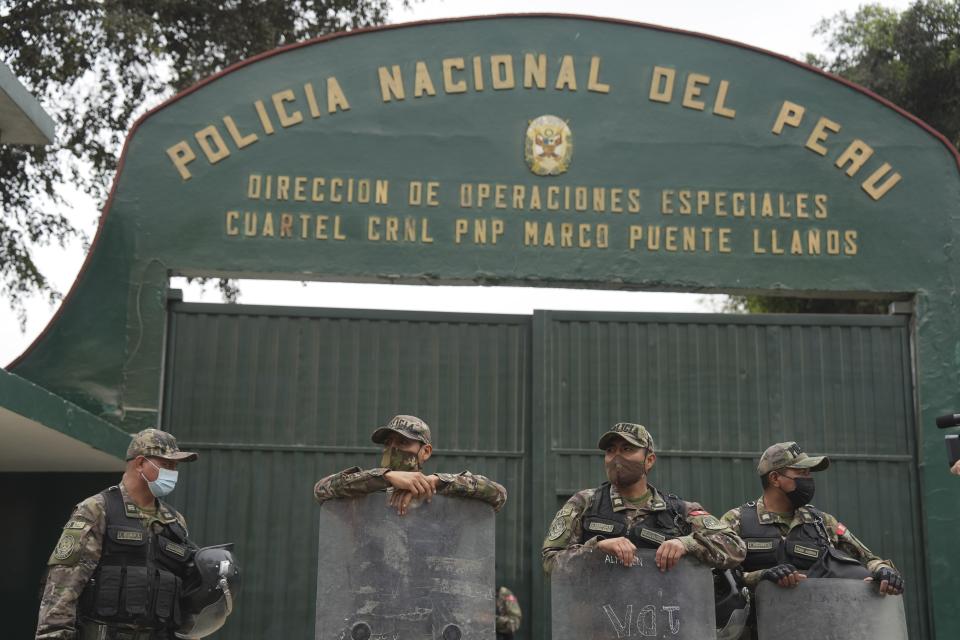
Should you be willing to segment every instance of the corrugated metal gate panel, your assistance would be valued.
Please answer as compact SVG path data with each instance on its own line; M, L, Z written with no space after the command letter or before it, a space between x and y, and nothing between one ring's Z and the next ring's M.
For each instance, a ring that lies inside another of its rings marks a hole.
M595 447L600 430L620 420L638 420L650 426L660 452L651 482L670 491L697 499L717 515L761 493L754 467L762 449L773 442L796 439L809 451L828 453L836 465L818 477L817 506L837 515L879 555L895 560L911 586L906 601L913 638L928 637L922 536L918 489L908 325L904 317L643 315L546 312L538 322L537 367L544 367L538 391L546 394L534 423L547 431L533 436L550 447L543 508L533 520L545 528L556 507L575 491L603 481L602 461Z
M189 518L192 534L203 543L235 541L244 571L243 603L218 638L308 638L313 636L317 532L312 486L322 476L353 465L375 466L379 450L368 441L371 430L396 413L414 413L432 425L438 452L428 466L434 470L469 470L489 476L512 488L508 505L497 517L498 580L513 586L522 599L529 600L530 548L529 468L524 454L530 425L530 319L523 317L283 309L175 303L170 316L163 424L187 446L197 447L203 454L202 462L187 468L175 502Z
M837 465L818 478L818 506L838 515L880 555L894 559L909 579L908 613L914 638L927 636L908 329L905 319L884 317L728 316L538 312L531 318L464 315L286 309L177 304L171 312L164 425L205 453L203 463L188 468L177 497L200 541L236 540L247 572L244 600L223 638L311 637L315 587L315 509L309 492L316 478L355 464L373 466L379 452L367 441L371 428L398 411L417 413L434 425L440 452L432 469L472 469L506 484L511 498L497 522L498 579L516 587L526 611L523 637L548 638L544 588L539 566L539 544L550 517L570 494L604 479L595 440L603 428L625 418L646 422L657 439L660 458L652 479L659 486L698 499L717 514L760 493L754 470L761 448L775 441L798 439L808 451L829 453Z

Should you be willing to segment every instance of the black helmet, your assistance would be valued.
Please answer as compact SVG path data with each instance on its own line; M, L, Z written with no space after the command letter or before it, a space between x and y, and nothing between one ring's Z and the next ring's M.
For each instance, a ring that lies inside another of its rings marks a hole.
M181 604L184 614L184 622L175 633L177 638L191 640L203 638L218 630L222 626L233 609L233 604L238 594L240 585L240 573L232 554L232 544L225 544L198 549L195 553L192 566L185 581Z

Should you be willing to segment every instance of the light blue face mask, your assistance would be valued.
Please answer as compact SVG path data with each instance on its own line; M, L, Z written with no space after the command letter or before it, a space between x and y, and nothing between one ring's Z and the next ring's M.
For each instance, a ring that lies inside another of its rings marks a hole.
M152 481L147 480L143 474L140 475L147 483L149 489L154 496L158 498L164 497L172 492L176 486L178 475L178 471L161 468L147 458L147 461L158 470L159 474L156 480Z

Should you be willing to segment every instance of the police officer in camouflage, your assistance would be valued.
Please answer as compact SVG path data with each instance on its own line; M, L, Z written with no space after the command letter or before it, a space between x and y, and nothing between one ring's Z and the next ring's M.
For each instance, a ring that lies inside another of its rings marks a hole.
M174 632L181 623L180 601L182 584L195 546L189 538L185 520L177 511L159 499L174 489L177 477L176 464L197 460L197 453L180 451L173 436L157 429L146 429L134 435L128 448L126 468L121 482L79 503L71 515L50 557L35 639L40 640L173 640Z
M892 563L875 555L844 525L833 516L818 509L810 504L815 492L814 472L825 470L831 462L824 456L808 456L795 441L773 444L762 454L757 468L764 494L759 498L727 512L721 519L743 538L747 546L747 556L742 564L744 584L753 589L764 579L783 587L793 587L806 578L808 571L818 577L863 577L876 583L881 594L900 595L903 589L903 579ZM850 569L844 569L845 575L832 575L831 564L841 567L850 567L860 575L852 574Z
M403 516L413 500L429 500L434 494L478 499L488 503L497 511L505 504L507 491L499 484L483 476L464 471L458 474L440 473L425 475L421 470L433 451L430 427L418 417L407 415L397 415L385 426L374 430L371 441L384 447L380 466L369 470L352 467L321 479L314 487L314 497L319 503L336 498L351 498L390 489L389 503Z
M517 598L510 589L505 586L501 586L497 591L496 602L496 623L495 627L497 640L513 640L515 634L519 629L522 618L522 613Z
M671 494L665 494L648 483L647 478L656 461L653 438L644 426L632 423L619 423L601 436L598 445L605 453L605 464L608 481L597 488L580 491L571 497L555 516L542 547L543 568L549 573L560 563L587 550L597 549L620 560L626 567L632 564L638 547L656 548L656 564L661 571L668 571L685 555L690 554L711 567L724 569L736 567L745 557L745 545L731 529L709 513L698 503L685 501Z

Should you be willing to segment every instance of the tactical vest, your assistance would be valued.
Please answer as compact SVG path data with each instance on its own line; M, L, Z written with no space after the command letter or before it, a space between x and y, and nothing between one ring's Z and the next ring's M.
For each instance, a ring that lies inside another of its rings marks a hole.
M683 502L673 494L665 496L666 510L653 512L635 520L628 531L625 513L614 511L610 495L610 483L606 482L596 489L591 503L583 515L582 522L581 545L595 537L605 539L626 536L637 546L656 548L666 540L688 534L690 528L683 516ZM651 486L651 491L657 491Z
M742 565L745 571L755 571L769 568L782 563L789 563L803 571L814 565L823 554L825 549L831 546L826 534L821 512L810 506L804 507L801 515L804 523L791 529L786 538L782 537L778 525L760 523L756 502L750 502L741 506L740 536L745 542L747 549L746 557Z
M173 630L181 624L179 601L182 582L195 547L188 539L185 529L176 521L164 525L161 533L154 533L151 527L145 528L136 514L127 514L119 487L112 487L104 491L106 527L99 564L80 597L80 618L113 625L130 625L142 628Z

